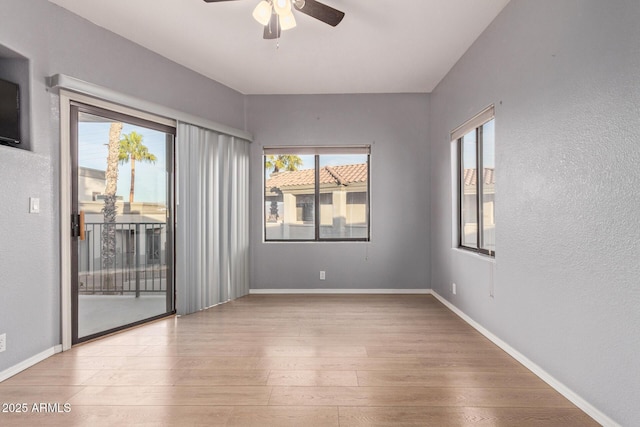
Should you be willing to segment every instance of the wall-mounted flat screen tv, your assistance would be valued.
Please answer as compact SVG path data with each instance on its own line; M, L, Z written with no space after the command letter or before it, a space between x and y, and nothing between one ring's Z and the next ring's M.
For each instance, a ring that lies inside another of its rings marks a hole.
M15 145L20 143L20 105L19 86L14 83L0 79L0 144L16 146Z

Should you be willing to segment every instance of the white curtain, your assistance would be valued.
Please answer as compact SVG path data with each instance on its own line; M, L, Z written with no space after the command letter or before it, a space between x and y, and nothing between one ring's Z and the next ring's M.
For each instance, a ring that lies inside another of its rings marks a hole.
M184 123L178 123L176 148L177 154L177 217L176 240L176 289L177 293L176 308L178 314L188 314L249 294L249 215L248 211L249 195L249 142L238 138Z

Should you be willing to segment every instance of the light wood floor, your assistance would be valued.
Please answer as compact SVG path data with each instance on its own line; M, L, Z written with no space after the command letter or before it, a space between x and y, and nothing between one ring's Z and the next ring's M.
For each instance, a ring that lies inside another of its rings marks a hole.
M294 426L582 426L597 425L593 420L448 310L430 295L275 295L271 296L253 295L189 316L167 319L98 340L54 356L0 384L0 402L28 403L30 412L36 403L70 403L70 413L0 414L0 425L119 425Z

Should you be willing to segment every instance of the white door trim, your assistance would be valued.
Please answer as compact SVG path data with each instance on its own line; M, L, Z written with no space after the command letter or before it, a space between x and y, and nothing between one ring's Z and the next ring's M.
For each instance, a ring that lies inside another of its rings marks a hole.
M71 278L71 194L71 164L70 141L70 105L71 101L69 92L61 90L60 95L60 210L60 222L61 264L60 268L61 276L61 318L62 351L70 350L72 343L72 313Z

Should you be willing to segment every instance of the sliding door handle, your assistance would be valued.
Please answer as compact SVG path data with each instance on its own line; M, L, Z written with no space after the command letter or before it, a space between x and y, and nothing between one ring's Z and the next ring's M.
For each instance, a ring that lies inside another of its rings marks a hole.
M85 212L80 210L79 215L79 239L81 240L85 240Z

